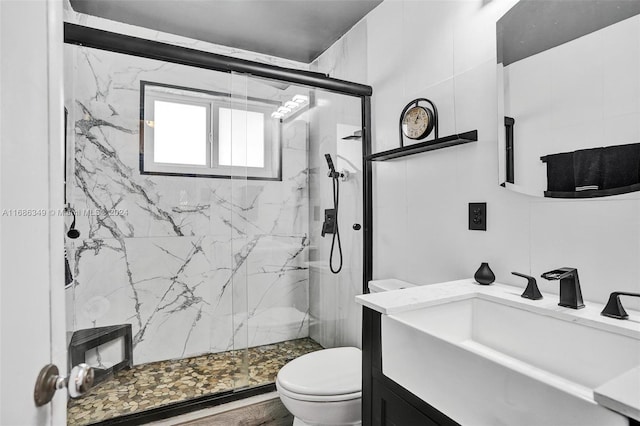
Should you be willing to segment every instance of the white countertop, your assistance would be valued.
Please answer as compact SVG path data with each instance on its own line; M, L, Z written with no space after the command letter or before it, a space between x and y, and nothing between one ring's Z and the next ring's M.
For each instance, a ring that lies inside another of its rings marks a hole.
M523 288L496 283L487 286L477 284L472 278L435 284L418 286L398 280L392 280L395 287L407 284L407 288L357 296L356 302L387 316L452 301L461 300L476 296L501 299L503 303L548 316L580 323L614 333L628 336L638 340L640 345L640 312L628 310L629 320L619 320L599 315L605 305L585 300L585 308L577 310L556 305L560 297L556 294L543 293L543 299L532 300L521 297ZM640 366L604 384L594 392L594 398L599 404L640 421ZM379 280L380 284L389 284L391 280Z
M508 304L542 314L562 319L569 317L573 321L614 333L621 334L640 339L640 313L627 309L629 320L620 320L599 315L605 305L585 300L586 307L578 310L559 306L557 305L559 298L558 294L543 293L543 299L537 300L532 300L521 297L523 288L497 283L490 285L479 285L472 279L460 280L428 285L419 285L404 283L409 287L402 289L356 296L356 302L383 314L390 315L422 308L446 302L460 300L479 295L485 295L499 298ZM401 285L403 281L393 279L395 285ZM383 283L389 280L378 280ZM371 281L374 285L377 281Z
M608 382L594 390L594 399L601 405L639 421L640 421L640 367L637 367Z

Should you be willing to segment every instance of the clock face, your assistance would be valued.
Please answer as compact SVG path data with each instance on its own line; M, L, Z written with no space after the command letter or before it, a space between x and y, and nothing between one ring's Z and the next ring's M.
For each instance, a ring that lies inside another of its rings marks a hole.
M412 139L420 139L428 135L433 127L432 113L424 108L420 106L416 106L409 109L405 114L402 123L402 130L405 136Z

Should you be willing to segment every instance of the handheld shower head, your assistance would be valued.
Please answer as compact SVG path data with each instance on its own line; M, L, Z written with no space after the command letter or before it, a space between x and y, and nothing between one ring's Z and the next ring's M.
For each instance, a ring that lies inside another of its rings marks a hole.
M341 177L340 176L340 174L336 171L330 154L326 153L328 154L325 154L325 158L327 162L329 169L328 177L335 178Z
M325 222L323 223L322 234L323 238L326 233L333 233L329 259L329 264L331 272L335 274L339 273L342 269L343 261L342 250L338 224L339 187L339 178L344 177L344 174L336 171L335 167L330 154L326 153L325 156L329 170L328 175L332 180L334 209L325 209ZM333 256L336 239L340 260L337 269L334 269L333 264Z
M325 153L325 158L327 162L329 168L331 172L335 172L335 168L333 163L332 160L331 155L327 153L326 155Z
M74 209L70 207L68 207L68 211L72 214L73 218L72 224L71 225L67 233L67 236L72 239L76 239L80 236L80 232L76 229L75 230L76 222L76 215Z

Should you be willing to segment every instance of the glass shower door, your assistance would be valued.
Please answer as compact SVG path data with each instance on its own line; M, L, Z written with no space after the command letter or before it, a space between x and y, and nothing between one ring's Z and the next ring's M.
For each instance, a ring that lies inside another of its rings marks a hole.
M241 201L248 249L244 252L247 278L246 322L250 386L273 383L280 368L292 359L317 350L339 346L360 346L360 310L353 297L361 293L363 256L362 207L362 135L360 98L345 96L287 83L250 77L247 82L247 109L255 110L257 104L266 105L266 120L270 121L270 148L278 153L273 158L279 173L269 179L252 177L250 166ZM327 176L328 169L325 154L329 154L335 166L345 176L337 183L340 187L340 208L338 214L343 263L339 274L332 274L329 265L331 247L334 246L334 263L338 262L338 245L331 233L322 234L325 210L333 209L333 180Z
M311 320L309 336L324 347L361 346L361 309L355 302L355 296L362 293L363 267L363 150L361 102L360 98L314 89L310 124L309 151L310 182L309 187L310 209L310 242L312 249L309 256L310 280L309 284L310 292L309 304ZM340 175L336 180L328 176L329 168L327 154L331 159L334 169ZM326 214L336 214L338 229L332 229ZM336 212L336 198L338 203Z
M249 272L248 289L248 335L250 379L252 386L266 385L274 382L279 369L287 362L309 351L320 349L319 345L309 341L309 269L307 265L309 248L309 194L308 189L309 167L308 162L309 108L310 88L282 82L251 77L248 83L248 107L254 109L261 108L265 113L265 164L270 163L273 172L269 177L249 180L247 187L247 216L250 220L253 235L252 250L247 259Z
M221 131L218 155L218 161L221 166L228 167L233 170L230 180L231 210L230 222L231 236L230 243L232 314L232 319L234 371L233 377L234 383L234 391L249 387L248 333L247 325L248 319L248 271L246 259L251 249L251 228L246 216L244 207L247 194L247 162L250 146L249 134L250 130L247 118L247 109L248 75L232 72L231 77L231 86L229 104L229 108L221 114L221 120L227 120L230 124L230 133L226 136Z

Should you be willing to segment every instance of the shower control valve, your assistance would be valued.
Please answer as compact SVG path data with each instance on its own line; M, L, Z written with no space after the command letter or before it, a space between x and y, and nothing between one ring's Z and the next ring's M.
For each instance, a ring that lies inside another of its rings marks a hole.
M339 179L344 182L348 180L349 174L348 170L343 169L342 171L338 172L334 170L330 170L327 174L327 176L333 179Z

